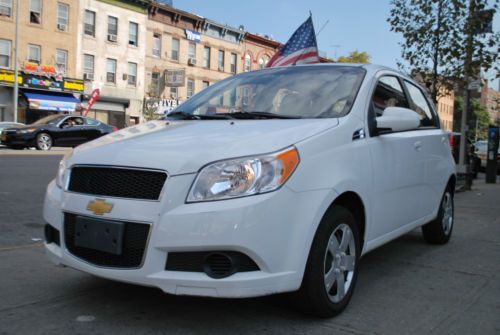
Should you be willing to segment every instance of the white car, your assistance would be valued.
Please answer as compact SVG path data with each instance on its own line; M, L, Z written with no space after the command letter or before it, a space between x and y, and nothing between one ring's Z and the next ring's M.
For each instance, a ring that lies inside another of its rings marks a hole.
M353 292L362 255L418 227L422 227L424 238L430 243L446 243L452 234L455 167L447 137L432 105L415 82L395 71L375 65L344 65L321 64L266 69L233 76L207 88L178 107L167 119L130 127L77 147L71 156L62 160L55 180L48 185L44 207L47 253L54 262L105 278L156 287L170 294L238 298L291 292L306 311L324 317L333 316L345 308Z

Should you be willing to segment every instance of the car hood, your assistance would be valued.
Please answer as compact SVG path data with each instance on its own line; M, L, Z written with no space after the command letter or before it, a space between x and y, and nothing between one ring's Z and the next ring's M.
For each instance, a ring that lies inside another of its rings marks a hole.
M153 168L165 170L172 175L197 172L202 166L213 161L237 157L261 154L280 150L325 130L337 126L339 122L335 119L297 119L289 120L274 119L270 120L227 120L181 121L154 121L123 129L77 147L67 165L82 164L108 165Z

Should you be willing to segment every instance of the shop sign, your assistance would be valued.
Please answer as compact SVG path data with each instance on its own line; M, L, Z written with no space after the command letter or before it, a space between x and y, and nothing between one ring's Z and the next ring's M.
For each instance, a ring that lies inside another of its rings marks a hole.
M13 85L14 83L14 71L10 70L2 69L0 69L0 85L2 84ZM22 85L21 84L23 83L23 77L20 75L18 75L18 84Z
M63 86L64 90L68 91L72 91L83 92L84 90L84 82L83 80L75 79L64 79L64 83Z
M49 78L40 78L29 75L25 75L24 78L24 82L23 86L26 87L39 89L43 89L61 91L63 90L63 82L61 81L57 81L53 79Z
M150 98L148 102L148 106L153 109L155 114L165 115L169 113L182 103L183 101L178 100L174 99L162 99Z
M29 99L29 108L34 110L41 109L39 110L44 110L62 112L71 112L75 111L76 103L70 102L66 102L49 100Z
M35 63L25 62L23 66L23 72L39 76L53 77L57 77L61 79L64 75L64 71L62 71L54 66L50 65L40 65Z
M186 29L185 28L186 37L188 40L196 42L200 42L201 40L201 34L198 32Z
M165 86L170 87L184 87L185 85L185 69L174 69L170 70L167 70L165 76Z

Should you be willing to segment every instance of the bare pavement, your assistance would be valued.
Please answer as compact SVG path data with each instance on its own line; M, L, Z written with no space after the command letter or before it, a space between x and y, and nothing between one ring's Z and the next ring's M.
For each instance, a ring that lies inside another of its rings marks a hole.
M261 334L500 334L500 184L486 184L476 179L473 191L456 194L456 219L453 236L449 244L442 246L432 246L424 243L419 230L410 233L366 255L361 261L360 275L353 299L344 313L333 319L318 319L306 316L292 309L283 297L232 300L180 297L163 294L160 290L114 282L94 277L69 268L56 267L47 260L40 240L43 236L42 204L45 187L55 173L60 156L31 153L27 151L13 154L2 150L0 159L0 334Z

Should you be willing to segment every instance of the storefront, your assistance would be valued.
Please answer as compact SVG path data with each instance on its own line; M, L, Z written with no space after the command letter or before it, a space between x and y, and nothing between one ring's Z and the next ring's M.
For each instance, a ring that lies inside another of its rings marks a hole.
M17 118L19 122L30 124L45 116L57 113L73 113L80 109L80 98L83 92L84 86L83 80L62 77L52 66L35 66L29 63L24 65L17 78L19 87L18 112ZM1 111L0 116L0 121L12 121L14 118L13 97L14 85L14 71L10 70L0 70L0 106L4 106Z
M86 116L93 118L102 122L121 129L132 124L138 123L138 119L137 121L130 117L131 120L127 120L126 115L126 110L130 104L130 100L121 98L102 96L100 96L97 102L96 101ZM86 106L86 102L81 105L84 109ZM84 96L84 101L88 101L88 97Z

